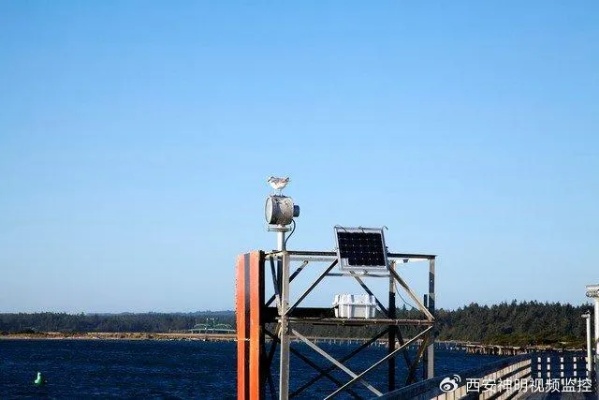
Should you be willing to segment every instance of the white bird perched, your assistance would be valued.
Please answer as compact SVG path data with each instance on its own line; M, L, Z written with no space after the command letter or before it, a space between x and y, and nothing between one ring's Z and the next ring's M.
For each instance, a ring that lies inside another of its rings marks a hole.
M267 181L271 186L273 189L277 190L279 195L280 195L282 190L286 187L290 180L289 177L282 178L278 177L270 176Z

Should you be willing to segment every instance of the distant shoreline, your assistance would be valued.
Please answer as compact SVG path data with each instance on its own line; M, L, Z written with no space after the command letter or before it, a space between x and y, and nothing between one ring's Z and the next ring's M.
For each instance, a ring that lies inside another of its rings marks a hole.
M5 340L128 340L191 341L214 342L237 342L237 337L235 333L200 333L178 332L161 332L157 333L141 332L98 332L76 333L54 332L37 332L35 333L6 333L0 335L0 341ZM467 354L480 354L513 355L536 352L555 351L561 352L580 351L585 350L580 348L558 348L550 345L538 346L520 346L485 344L480 343L450 340L440 342L452 344L462 348ZM338 342L351 341L361 342L365 338L309 337L312 341ZM380 345L385 345L381 341Z
M0 341L3 340L185 340L208 341L236 341L236 334L215 334L193 333L158 333L136 332L98 332L76 333L50 332L40 332L38 333L17 333L0 335Z

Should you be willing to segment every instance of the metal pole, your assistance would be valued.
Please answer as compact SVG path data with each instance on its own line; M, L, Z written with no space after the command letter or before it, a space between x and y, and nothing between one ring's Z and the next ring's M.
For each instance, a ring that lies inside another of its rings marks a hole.
M583 318L585 318L586 322L586 332L587 354L586 366L587 372L587 376L589 379L591 378L593 369L592 364L592 350L591 327L591 317L590 312L586 312L588 313L583 314Z
M425 350L428 350L428 346L423 352L422 359L422 380L424 380L428 379L428 352ZM428 309L428 305L429 303L427 294L423 294L423 302L424 306Z
M289 342L289 336L290 332L288 324L288 317L287 313L289 306L289 256L285 251L282 256L281 297L281 306L279 312L279 320L281 329L279 333L280 337L280 358L279 389L279 400L287 400L289 395L289 355L290 351ZM280 233L280 237L284 237L284 232Z
M595 303L594 312L594 329L595 351L595 389L599 395L599 388L596 386L599 385L599 297L595 296L594 299Z
M599 383L599 285L586 285L586 296L594 299L595 303L594 310L594 326L595 356L595 377L594 381L596 393L599 389L597 386Z
M435 259L433 258L429 260L429 285L428 302L427 307L430 313L434 316L435 312ZM431 329L430 334L430 343L427 349L427 379L433 378L435 374L434 372L435 362L434 346L435 338L435 329Z
M389 281L388 314L389 312L388 318L393 319L397 319L396 304L396 297L394 280L393 275L389 275ZM388 359L388 391L390 392L395 389L395 363L396 361L394 357ZM397 325L389 326L388 339L388 354L392 354L395 350L396 333ZM390 263L389 268L395 269L395 261Z
M279 388L279 398L282 400L287 400L289 393L289 330L287 313L289 306L289 260L287 254L284 253L278 264L279 268L279 277L281 286L279 290L281 294L281 305L279 308L279 314L280 330L279 334L280 340L280 355ZM277 236L277 251L286 251L285 241L286 227L281 225L276 228Z
M280 251L284 251L286 250L285 241L286 230L284 226L280 226L278 231L277 229L277 250Z

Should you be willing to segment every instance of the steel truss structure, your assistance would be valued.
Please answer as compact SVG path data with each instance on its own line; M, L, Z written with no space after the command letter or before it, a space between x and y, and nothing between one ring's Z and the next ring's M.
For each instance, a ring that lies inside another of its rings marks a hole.
M343 393L355 398L363 398L354 389L355 384L363 385L374 397L397 388L396 358L403 359L408 372L404 384L409 384L418 380L418 366L422 364L424 371L422 378L426 379L434 377L435 303L435 255L388 253L389 265L386 271L367 272L347 271L334 271L338 261L336 252L298 251L258 251L238 256L236 276L236 297L238 353L238 399L286 399L300 397L312 385L324 378L334 383L336 389L323 398L330 399ZM374 297L381 314L373 318L335 318L332 308L301 307L302 303L326 277L338 277L355 280L367 294ZM356 326L379 326L379 332L364 341L361 345L338 360L301 332L300 328L306 324ZM425 260L429 265L428 292L422 300L396 271L398 264ZM388 347L386 355L361 371L353 371L344 364L375 342L386 337ZM316 375L290 392L290 355L297 357L315 370ZM290 289L295 279L303 272L319 263L326 266L301 294L291 301ZM406 293L419 310L421 318L413 319L397 319L396 297L399 289ZM387 388L377 388L366 380L368 373L387 364ZM330 363L330 367L324 368L290 345L291 340L302 342L310 349ZM367 283L371 278L386 279L388 283L388 299L377 298ZM404 335L406 327L414 327L417 332L408 339ZM332 373L336 368L348 376L345 382ZM265 299L265 285L272 285L273 295ZM410 355L407 350L409 345L417 345L416 355ZM275 355L278 347L279 353L277 375Z

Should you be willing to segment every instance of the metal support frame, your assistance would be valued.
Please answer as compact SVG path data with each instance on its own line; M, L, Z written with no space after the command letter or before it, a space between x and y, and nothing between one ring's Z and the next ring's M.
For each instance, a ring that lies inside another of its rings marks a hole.
M264 302L260 310L262 343L265 337L271 338L270 349L264 343L262 353L261 393L269 392L272 399L288 399L298 396L322 378L326 378L336 386L335 390L326 396L327 400L345 392L355 398L360 398L359 390L365 390L353 386L359 382L373 395L377 396L397 388L396 373L398 356L402 354L408 373L405 384L412 383L416 378L416 370L422 360L427 356L426 377L434 376L434 267L435 255L388 253L389 265L387 272L361 273L353 271L332 272L337 263L337 254L333 252L295 251L280 250L263 254L263 280L270 271L273 295ZM352 278L369 295L374 296L378 308L384 315L371 319L356 319L332 318L332 308L302 308L301 304L324 279L340 277ZM302 333L300 324L357 325L380 326L384 328L360 346L337 360ZM429 283L428 294L429 301L423 304L415 293L396 271L396 263L400 258L403 262L416 261L429 261ZM343 364L386 335L388 350L386 355L361 372L351 370ZM290 365L292 355L314 369L317 374L303 382L290 393ZM418 319L397 319L396 298L398 290L405 292L415 303L422 316ZM304 291L300 293L291 290L291 282L315 263L328 263ZM386 388L377 388L366 381L366 375L381 364L387 364L388 376ZM293 339L304 343L317 354L332 364L328 367L321 367L289 345ZM372 278L388 278L389 288L387 301L376 297L366 281ZM273 366L277 345L279 349L278 386L273 377ZM408 340L404 340L401 327L414 326L418 331ZM407 351L408 346L419 341L416 357L410 357ZM350 379L344 383L338 376L332 375L333 370L342 370ZM291 273L293 263L300 263ZM278 243L285 244L283 237Z
M331 398L346 388L362 378L366 374L388 359L390 359L398 352L402 350L410 344L415 341L422 336L428 333L433 327L431 326L426 329L415 336L404 344L397 348L391 352L386 356L373 364L361 373L348 382L344 385L325 398L327 399Z
M343 363L349 360L366 348L379 339L387 333L388 329L386 329L381 332L370 339L344 357L339 360L339 362ZM307 382L301 387L290 395L294 396L298 395L304 390L311 385L322 378L326 374L330 372L335 369L335 365L334 365L324 370L318 375ZM337 384L340 386L342 384Z

